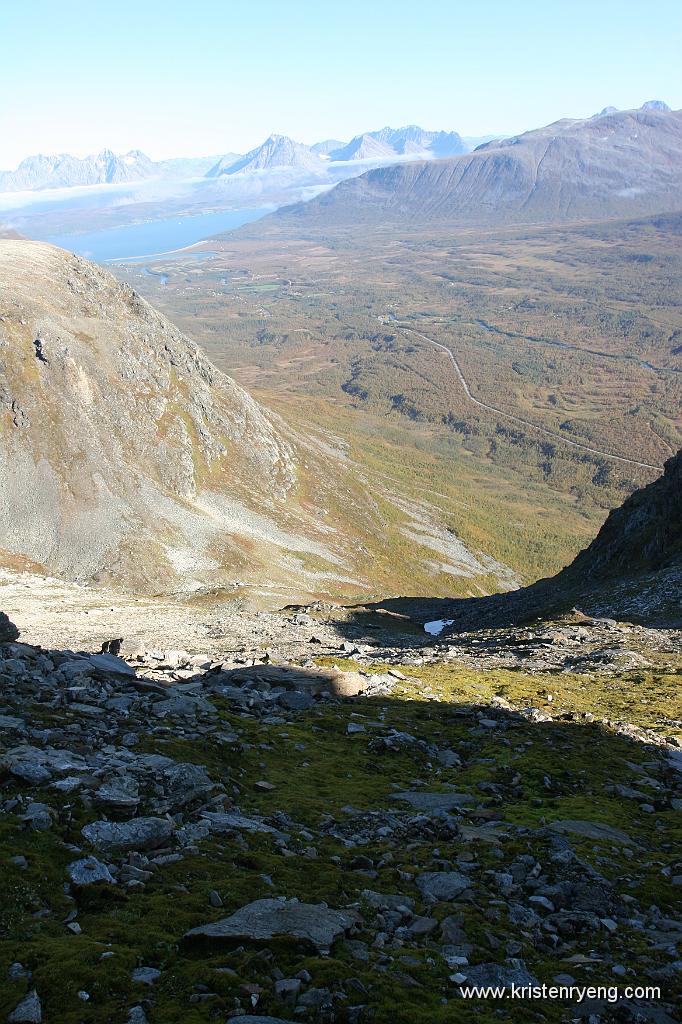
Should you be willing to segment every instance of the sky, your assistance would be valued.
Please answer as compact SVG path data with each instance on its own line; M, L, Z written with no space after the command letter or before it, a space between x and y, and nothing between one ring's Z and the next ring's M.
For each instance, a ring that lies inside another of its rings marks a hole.
M646 99L663 99L675 108L682 107L682 4L677 0L549 0L466 0L309 0L199 0L117 0L111 4L94 0L5 0L2 18L2 60L0 64L0 168L11 169L27 154L69 152L80 157L107 147L119 153L138 147L154 158L247 151L275 131L309 144L330 137L345 140L365 130L409 124L456 131L463 135L514 134L567 116L586 117L607 105L625 108L640 106Z

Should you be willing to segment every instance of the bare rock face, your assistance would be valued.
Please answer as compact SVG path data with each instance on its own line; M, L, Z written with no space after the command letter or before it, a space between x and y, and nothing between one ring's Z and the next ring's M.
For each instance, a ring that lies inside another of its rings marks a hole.
M297 452L283 423L262 409L239 385L213 367L194 344L131 289L89 262L46 244L0 238L0 548L55 576L80 581L111 579L131 589L158 591L223 583L252 566L278 564L277 552L303 551L334 563L340 560L327 550L319 514L296 504ZM285 572L296 577L291 562Z
M11 621L5 613L0 612L0 644L12 642L16 641L19 636L19 631L15 625Z
M638 569L657 570L682 561L682 450L666 462L663 475L647 486L636 491L618 508L612 511L593 542L576 559L572 567L575 572L593 578L618 575Z

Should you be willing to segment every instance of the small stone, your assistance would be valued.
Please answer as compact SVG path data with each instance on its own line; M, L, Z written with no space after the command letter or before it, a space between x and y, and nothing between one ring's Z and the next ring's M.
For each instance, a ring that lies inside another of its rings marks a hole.
M161 971L155 968L148 966L142 966L134 969L131 973L131 977L134 982L141 983L147 985L151 985L155 983L161 975Z
M137 1005L130 1008L126 1024L148 1024L148 1020L142 1007Z
M211 890L208 895L209 902L212 907L219 908L223 906L223 901L219 894L216 890Z
M274 988L276 996L283 1001L288 1002L292 1004L296 1002L296 997L300 991L302 986L301 980L297 978L287 978L276 981Z
M31 972L19 962L13 962L8 969L8 977L11 979L15 979L23 977L30 977Z
M264 780L260 780L255 783L255 787L265 791L270 791L275 789L274 784Z
M15 1008L9 1015L7 1019L7 1024L42 1024L42 1010L40 1001L37 992L34 988L28 994Z

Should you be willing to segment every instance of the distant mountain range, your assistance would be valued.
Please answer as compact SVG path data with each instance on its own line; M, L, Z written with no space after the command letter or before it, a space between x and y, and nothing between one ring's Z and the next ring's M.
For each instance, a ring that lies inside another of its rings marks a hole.
M282 135L272 134L260 145L244 155L232 152L210 157L182 158L154 161L137 149L118 156L108 149L81 159L64 153L56 156L37 155L26 157L16 170L0 172L0 192L7 192L132 182L152 179L181 180L196 177L219 178L223 176L288 168L313 176L327 175L329 162L342 163L365 161L383 164L409 157L429 159L467 153L479 140L464 141L456 132L426 131L416 125L397 129L387 128L358 135L349 142L331 139L309 146Z
M262 221L262 226L316 225L421 222L494 223L535 222L623 216L672 211L682 208L682 111L671 111L660 101L650 101L638 110L607 112L582 120L563 119L543 128L479 146L474 152L442 160L403 162L374 169L344 181L310 201L283 210Z
M361 202L364 211L392 211L399 205L404 215L453 216L465 220L472 211L479 220L482 210L494 211L495 217L524 209L530 220L537 210L551 204L567 213L590 204L618 208L621 200L641 195L640 209L648 209L646 197L658 192L666 179L675 184L675 167L665 167L665 134L672 148L669 160L674 162L677 143L672 141L676 116L661 100L651 100L638 111L618 111L610 106L584 120L563 119L550 126L507 139L485 136L464 138L454 131L428 131L416 125L365 132L346 142L330 138L309 146L275 133L245 155L230 152L215 156L179 158L154 161L138 149L118 156L108 149L81 159L67 154L27 156L15 171L0 172L0 192L139 182L147 180L187 181L196 178L217 179L286 169L297 182L336 182L355 176L353 180L310 205L307 215L316 215L324 204L325 214L337 216L348 203ZM555 187L559 178L576 178L570 169L574 161L577 176L590 174L590 186L578 185L576 190ZM356 164L379 168L360 177Z
M108 148L97 154L79 158L66 154L47 156L40 154L28 157L21 162L16 170L0 172L0 192L65 188L94 185L123 183L147 180L153 178L179 179L203 176L214 163L218 157L178 158L160 161L153 161L138 149L117 156Z
M27 157L14 172L0 172L0 191L11 191L41 189L46 187L57 188L108 183L112 184L140 180L150 176L153 164L143 153L137 150L118 156L106 148L99 153L81 159L65 154L50 156L38 155Z

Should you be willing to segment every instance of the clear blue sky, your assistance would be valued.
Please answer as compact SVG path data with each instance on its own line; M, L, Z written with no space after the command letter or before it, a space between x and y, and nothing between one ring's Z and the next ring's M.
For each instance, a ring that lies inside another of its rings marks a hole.
M274 130L308 143L331 136L344 139L363 130L414 123L430 128L457 129L461 134L514 133L566 116L587 116L604 106L633 107L650 98L662 98L674 107L682 107L682 5L679 0L546 0L409 0L250 0L162 0L5 0L1 29L3 41L0 74L0 168L12 168L27 153L65 151L83 155L108 145L117 152L139 147L154 157L246 151Z

